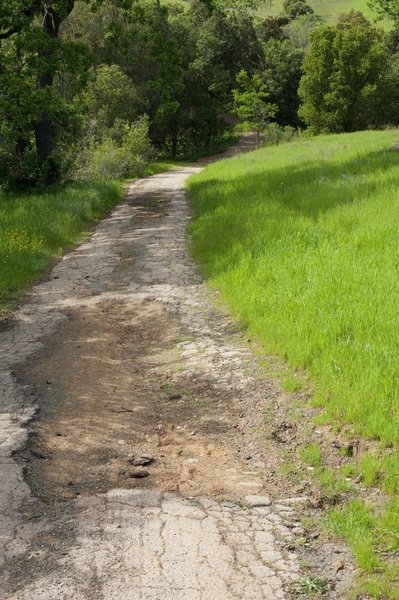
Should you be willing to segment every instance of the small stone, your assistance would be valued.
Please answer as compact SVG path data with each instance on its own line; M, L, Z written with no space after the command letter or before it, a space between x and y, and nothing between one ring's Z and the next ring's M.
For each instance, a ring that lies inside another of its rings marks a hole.
M344 565L343 561L339 560L335 561L334 561L333 565L334 571L334 576L336 576L339 571L343 570L345 565Z
M141 455L140 457L134 458L129 461L133 466L146 466L152 464L155 460L154 456L148 455Z
M40 450L36 449L31 449L31 454L35 457L39 459L43 459L45 460L49 458L49 456L45 453Z
M310 499L309 496L296 496L298 497L293 497L284 499L284 504L289 504L287 505L294 504L292 505L300 504L304 504L308 503Z
M256 507L266 507L271 505L271 501L269 497L263 496L251 495L247 495L244 499L247 506L255 508Z
M132 478L136 478L139 479L148 477L151 474L147 471L137 471L130 474L131 479Z

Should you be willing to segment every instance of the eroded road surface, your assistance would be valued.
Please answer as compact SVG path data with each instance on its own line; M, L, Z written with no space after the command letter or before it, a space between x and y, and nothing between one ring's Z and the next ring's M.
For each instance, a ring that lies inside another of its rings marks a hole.
M186 227L190 214L183 183L198 169L184 168L131 184L125 201L98 225L90 240L69 254L53 269L49 280L36 286L9 326L0 333L1 454L0 597L9 600L145 600L278 600L290 597L290 584L301 576L294 541L302 532L295 510L297 499L271 494L274 458L269 453L262 434L265 398L280 394L273 384L265 378L249 345L200 279L187 251Z

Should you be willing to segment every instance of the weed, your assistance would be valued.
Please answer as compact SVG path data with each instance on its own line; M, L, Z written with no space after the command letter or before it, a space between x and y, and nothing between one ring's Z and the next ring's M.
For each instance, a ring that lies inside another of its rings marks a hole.
M300 451L300 455L301 459L306 465L311 466L316 468L321 466L321 456L320 449L318 445L314 443L310 443L304 447Z
M381 477L381 463L380 459L376 456L370 453L365 453L362 457L359 466L359 470L362 477L363 482L367 487L371 487L377 483Z
M306 385L306 383L304 379L299 377L296 375L288 375L282 382L282 388L287 391L293 393L304 389Z
M344 506L332 510L329 515L328 519L330 527L334 533L344 538L349 544L361 567L369 572L380 566L380 562L376 556L374 549L374 540L376 525L376 521L370 509L361 500L353 500Z
M307 576L296 582L292 586L292 591L297 594L305 594L309 595L324 594L328 593L329 589L329 583L324 579Z
M343 465L341 468L341 472L344 477L347 477L351 478L357 475L358 474L358 470L356 466L357 465L350 464L346 464L348 465Z

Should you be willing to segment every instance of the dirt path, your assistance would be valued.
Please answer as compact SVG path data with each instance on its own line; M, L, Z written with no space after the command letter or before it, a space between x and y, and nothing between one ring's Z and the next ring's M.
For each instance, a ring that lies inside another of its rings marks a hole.
M295 509L301 501L282 492L276 472L282 459L273 447L264 446L264 399L276 399L282 393L263 374L250 347L224 311L215 307L215 297L203 284L188 255L185 230L190 215L183 184L198 168L185 168L131 184L125 202L98 226L90 240L65 257L53 270L50 280L37 286L8 328L0 333L1 365L0 461L1 466L0 597L10 600L69 599L142 600L277 600L290 597L290 584L302 577L295 540L304 534Z

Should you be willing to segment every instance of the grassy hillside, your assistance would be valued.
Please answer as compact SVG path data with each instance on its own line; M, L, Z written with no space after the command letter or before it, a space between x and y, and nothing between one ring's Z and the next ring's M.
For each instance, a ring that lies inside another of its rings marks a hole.
M315 404L325 407L323 419L333 423L351 423L357 433L380 441L380 452L364 455L360 465L354 465L368 486L379 482L392 499L381 515L374 517L367 506L355 502L332 514L333 529L348 539L362 566L370 571L383 569L378 554L382 547L391 552L399 551L399 301L399 152L388 150L399 137L399 130L324 136L264 149L213 165L189 181L195 218L191 227L193 251L213 285L218 287L234 313L262 343L269 352L279 353L294 368L306 369L315 387ZM379 598L380 589L388 589L384 598L399 598L399 590L388 576L386 583L373 583L372 597ZM395 565L392 572L399 577L399 568Z
M374 17L373 13L368 6L367 0L309 0L309 3L317 14L321 15L328 23L335 23L340 15L340 14L348 12L353 9L360 11L367 17L371 19ZM283 4L283 0L274 0L270 3L266 0L263 4L261 11L262 16L270 14L275 15L281 14Z
M375 20L375 13L368 7L368 0L307 0L317 14L322 16L325 21L332 24L336 23L341 14L354 10L360 11L368 18L372 21ZM261 16L276 15L282 14L283 10L283 4L284 0L263 0L259 13ZM187 4L190 0L164 0L164 4L173 4L177 2L183 4Z

